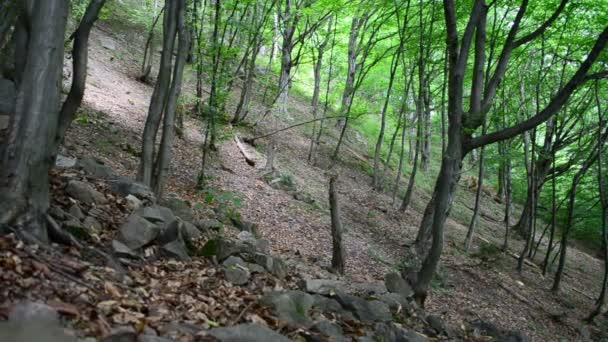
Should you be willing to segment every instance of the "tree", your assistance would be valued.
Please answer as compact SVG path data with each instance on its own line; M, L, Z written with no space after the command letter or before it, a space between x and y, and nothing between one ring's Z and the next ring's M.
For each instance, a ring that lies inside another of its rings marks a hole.
M142 151L138 176L140 182L151 187L160 198L171 163L171 152L175 131L175 112L178 98L180 94L183 71L187 56L189 35L185 21L185 0L176 0L167 3L163 20L163 47L157 81L153 92L145 125L142 142ZM159 149L155 151L156 138L160 127L161 119L163 120L162 134ZM173 64L173 53L176 37L178 38L178 53Z
M475 0L464 31L460 38L457 26L455 1L451 0L444 0L444 10L449 58L448 125L448 139L445 154L443 158L432 198L427 207L420 231L431 230L432 244L417 275L417 280L414 286L415 297L420 303L424 303L430 283L439 262L443 247L443 229L453 198L455 187L459 179L462 161L466 154L479 147L514 137L541 124L550 118L567 102L574 91L589 78L588 73L604 48L608 40L608 26L599 35L587 56L573 75L556 93L546 106L535 115L526 120L507 128L473 138L471 133L481 125L490 109L499 86L505 76L513 51L540 36L559 16L566 5L567 0L562 1L551 17L533 31L518 38L520 24L528 6L528 1L524 0L519 8L503 45L501 53L496 62L496 67L491 75L485 75L484 71L486 54L485 50L486 36L485 18L489 9L484 0ZM466 112L463 105L465 78L468 58L473 42L475 33L475 49L471 87L470 107ZM484 85L485 77L489 77L488 83Z

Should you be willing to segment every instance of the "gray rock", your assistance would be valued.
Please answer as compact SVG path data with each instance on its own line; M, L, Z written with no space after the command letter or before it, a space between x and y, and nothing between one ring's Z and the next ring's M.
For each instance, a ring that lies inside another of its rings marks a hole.
M443 335L447 335L447 331L445 323L442 318L436 315L431 314L426 317L426 320L431 328L434 329L437 334Z
M112 246L114 253L115 254L120 257L135 258L139 258L138 254L136 253L127 246L121 242L117 240L112 240Z
M403 328L392 323L377 323L374 328L374 339L379 341L412 342L427 342L428 338L415 332L404 329Z
M241 231L237 236L238 239L244 242L249 242L254 244L256 240L256 239L251 232L245 231Z
M88 216L84 219L83 224L85 227L87 229L95 231L99 231L103 228L102 227L101 223L94 218L90 216Z
M339 314L344 314L346 313L351 314L347 311L335 300L321 295L313 295L314 302L312 306L321 311Z
M223 225L220 221L213 219L208 219L206 220L200 220L196 222L195 223L195 224L199 229L204 231L211 230L217 230L222 229Z
M102 342L137 342L138 335L135 330L131 327L118 327L112 329L109 334L102 339Z
M221 262L230 256L243 253L253 253L254 249L249 245L243 243L239 241L235 241L223 238L217 237L219 238L210 239L202 248L199 252L199 254L206 257L210 257L214 256Z
M316 322L312 329L314 331L322 334L330 338L331 341L342 342L351 341L344 336L342 327L336 324L326 320L321 320L323 321Z
M91 157L85 157L78 161L77 165L81 168L88 174L94 177L104 179L111 179L116 177L112 169L100 161Z
M48 211L48 214L52 216L54 218L58 220L63 220L67 217L67 213L64 211L59 207L55 206L51 206Z
M70 215L79 220L85 219L84 218L85 216L82 211L78 204L74 203L69 209L68 212Z
M89 205L96 204L103 204L107 203L106 197L101 193L96 190L90 185L84 182L75 180L70 180L66 188L66 191L69 196L79 201Z
M176 197L167 197L162 203L163 205L172 210L174 214L183 220L191 222L194 220L194 213L187 201Z
M335 293L337 291L342 290L346 287L341 281L324 279L305 279L300 283L300 287L307 292L317 294L326 295Z
M141 200L146 200L152 203L156 203L156 198L154 194L149 187L141 183L135 182L123 177L119 177L108 181L111 190L116 193L124 197L131 195L136 197Z
M53 323L59 323L59 315L55 309L43 303L37 302L26 301L17 304L11 309L8 315L8 320L11 322L28 322L33 321Z
M135 196L131 194L128 194L125 198L126 202L127 200L128 207L132 210L136 210L140 208L143 204L141 200Z
M243 324L235 326L218 328L212 329L209 333L209 335L213 336L224 342L290 342L288 338L277 333L264 326L257 324Z
M182 239L178 239L165 244L161 247L162 251L168 256L176 259L182 261L191 261L191 258L188 253L187 248L185 244Z
M162 327L161 332L163 336L171 336L176 334L174 333L189 335L195 335L204 329L196 325L188 323L181 322L177 322L172 322Z
M356 292L364 296L378 296L387 293L387 289L384 283L380 282L371 282L367 283L362 283L352 284Z
M63 229L64 229L77 238L83 240L89 239L91 236L91 231L84 226L80 221L74 218L70 219L62 223Z
M251 233L255 236L259 235L258 234L258 229L257 224L251 222L245 221L231 217L230 219L232 223L235 227L241 231L246 231Z
M0 78L0 113L5 114L11 114L15 113L15 107L16 93L15 86L14 82L4 78ZM8 128L8 115L2 115L2 117L6 117L6 128L3 122L1 127L0 125L0 130ZM2 118L0 121L5 121Z
M272 307L279 319L297 327L301 326L307 328L311 327L314 323L309 317L308 312L312 307L314 303L314 299L311 295L301 291L287 291L285 292L272 292L264 296L260 301L261 305Z
M134 213L129 216L126 222L124 222L120 228L119 233L120 241L133 250L146 246L156 239L160 232L160 228L153 223Z
M399 274L395 273L389 273L385 275L385 284L388 291L392 293L396 293L406 298L412 297L414 293L411 287Z
M247 267L252 274L257 273L263 273L266 271L265 268L257 264L253 263L247 263Z
M249 280L251 276L250 272L246 267L239 265L233 265L225 268L224 273L226 280L235 285L242 285L246 284Z
M184 221L181 226L182 230L182 234L184 238L190 241L200 238L202 234L198 228L191 223L186 221Z
M167 225L171 224L177 220L171 209L161 206L157 205L152 205L154 206L142 207L134 212L144 218L160 226Z
M57 155L56 161L55 162L55 166L58 168L63 169L67 169L75 167L77 164L77 160L78 159L69 157L62 155Z
M105 48L106 49L113 51L117 49L116 42L114 39L107 37L103 37L101 40L101 46Z
M9 127L10 121L10 116L6 115L0 115L0 131L5 130Z
M139 335L138 340L138 342L172 342L173 340L162 337L151 335Z
M247 267L247 263L242 258L234 256L230 256L221 264L225 267L229 267L239 265L237 266Z
M156 224L160 226L160 232L157 238L157 242L162 245L170 242L178 240L182 240L183 236L179 221L176 220L165 226L163 226L163 221L156 221Z
M287 273L285 265L280 259L265 254L259 253L254 254L254 262L259 265L264 267L268 271L275 276L281 279L285 278Z
M399 294L395 293L386 293L379 296L378 299L388 305L391 310L396 310L409 311L411 305L408 300Z
M392 315L388 306L388 305L380 301L376 300L367 301L359 297L342 293L338 293L336 296L337 301L346 309L352 311L358 319L364 322L368 322L379 321L384 322L392 320Z
M494 323L481 320L476 320L471 323L471 326L475 331L484 336L488 336L492 337L495 341L500 342L528 342L532 341L530 337L518 331L511 331L498 328Z
M0 341L22 342L39 341L41 336L44 336L44 342L57 342L76 341L76 337L67 335L60 323L59 316L56 310L43 303L26 301L17 304L8 312L8 321L4 322L0 322Z

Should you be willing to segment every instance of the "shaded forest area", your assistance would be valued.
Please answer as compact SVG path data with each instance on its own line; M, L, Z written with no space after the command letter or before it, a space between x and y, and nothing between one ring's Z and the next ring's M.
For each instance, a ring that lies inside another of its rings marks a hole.
M50 342L97 336L104 340L223 340L227 341L328 340L424 341L429 340L599 340L607 336L608 238L607 138L608 100L608 1L518 1L216 0L64 0L28 1L0 0L0 263L2 267L0 299L0 336L25 342L48 334ZM37 329L22 329L29 316Z

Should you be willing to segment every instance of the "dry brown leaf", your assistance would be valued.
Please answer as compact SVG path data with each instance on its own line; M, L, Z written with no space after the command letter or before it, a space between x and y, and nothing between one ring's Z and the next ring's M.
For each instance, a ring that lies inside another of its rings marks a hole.
M104 284L104 288L106 292L107 293L112 297L116 299L122 297L121 293L115 285L108 281L105 281Z

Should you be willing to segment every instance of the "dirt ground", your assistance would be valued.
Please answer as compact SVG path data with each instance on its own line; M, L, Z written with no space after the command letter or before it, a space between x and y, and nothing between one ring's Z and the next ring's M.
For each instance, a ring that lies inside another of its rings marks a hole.
M484 258L474 257L481 241L475 238L473 252L465 253L461 247L467 226L450 219L446 228L446 246L438 279L434 284L427 308L431 312L440 314L456 326L477 319L493 321L501 327L523 331L537 341L582 340L581 320L591 309L599 288L602 266L601 261L575 249L569 250L567 267L562 289L558 295L549 292L552 276L543 277L537 267L526 266L522 275L515 270L516 260L507 254L499 253ZM328 265L331 257L331 241L327 200L327 177L323 168L311 166L306 162L309 140L301 131L293 130L279 135L280 146L276 165L279 173L290 174L299 192L309 195L315 202L310 204L297 200L288 192L271 187L263 178L262 165L249 166L233 140L234 132L227 129L221 135L218 151L213 160L209 188L231 194L241 203L238 209L244 218L257 223L262 236L270 240L275 253L298 254L305 260L320 265ZM64 153L75 156L93 155L125 175L133 176L136 171L141 136L153 87L137 81L138 61L137 46L130 37L112 32L103 25L92 32L89 72L84 103L87 108L68 133ZM423 208L430 195L417 189L414 198L415 204L404 213L396 211L389 194L374 192L370 186L371 178L360 168L351 167L363 162L347 151L336 167L339 174L339 194L346 233L344 238L347 266L346 279L353 282L381 280L386 272L408 262L405 258L407 245L414 239ZM167 190L196 202L204 202L203 195L195 190L195 182L201 163L202 124L197 120L186 117L184 138L175 141L173 167ZM478 233L497 246L501 246L504 232L497 204L489 200L482 202L488 206L480 219ZM297 100L291 100L290 113L295 120L310 118L309 107ZM469 207L473 206L474 194L461 187L458 199ZM511 239L510 250L517 254L522 249L522 240ZM328 140L320 152L327 153L332 140ZM262 109L254 108L251 121ZM327 165L328 161L321 160L320 165Z

